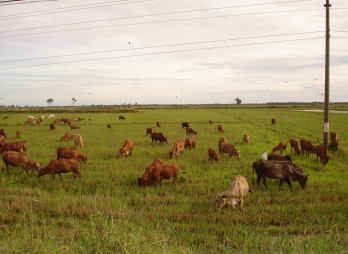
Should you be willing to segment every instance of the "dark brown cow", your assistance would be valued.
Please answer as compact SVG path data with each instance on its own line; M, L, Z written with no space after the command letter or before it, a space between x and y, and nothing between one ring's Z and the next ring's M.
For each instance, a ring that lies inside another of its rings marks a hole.
M7 138L7 134L6 136L4 129L0 129L0 135L5 136L3 137Z
M264 160L260 160L253 163L253 176L255 170L257 177L257 185L260 185L261 178L263 178L263 183L268 189L266 182L266 178L274 178L282 180L279 185L279 189L284 181L287 182L292 192L291 181L298 181L303 189L305 189L307 180L309 175L305 175L300 172L296 170L290 161L274 161ZM254 183L254 176L253 178L253 185Z
M68 117L63 119L64 123L68 123L69 125L70 119Z
M272 153L267 156L267 160L284 161L290 161L295 168L296 169L300 172L303 173L302 167L300 167L298 168L293 162L291 155L282 156L282 155L276 153Z
M146 133L147 137L149 133L150 135L153 133L153 129L151 128L147 128Z
M152 164L147 167L145 172L142 176L138 178L138 185L144 187L150 184L151 183L155 183L156 181L156 187L158 187L158 185L160 182L160 173L163 166L163 160L162 160L159 158L158 158L154 160Z
M40 116L39 121L42 122L43 120L42 116L41 118Z
M57 149L57 160L62 159L68 159L75 158L79 160L80 161L82 161L87 164L88 158L88 156L83 154L75 147L71 148L62 146Z
M65 134L61 139L61 141L63 141L72 140L73 138L73 134L74 136L73 132L69 132Z
M128 139L124 141L124 144L122 149L120 146L119 152L119 156L126 155L127 158L128 154L129 154L131 157L133 148L133 144L132 140Z
M219 147L219 151L221 151L222 158L224 154L224 153L228 153L230 158L232 157L230 156L237 156L239 160L240 158L241 151L238 151L233 144L221 143L219 143L218 146Z
M185 143L183 139L180 139L178 140L174 143L174 145L172 149L173 150L168 153L170 156L170 160L175 154L178 158L181 152L182 155L184 150L185 144Z
M77 126L70 125L70 130L75 129L81 129L79 128L81 127Z
M312 153L316 153L316 148L312 145L310 141L303 139L301 139L300 143L301 149L301 153L304 154L309 157L309 154Z
M2 119L8 119L8 116L6 116Z
M111 128L110 124L107 124L107 128Z
M92 121L92 119L89 119L89 121Z
M213 159L218 162L220 162L220 156L218 156L215 149L211 148L208 150L209 160L213 161Z
M209 120L209 124L212 124L213 123L211 119Z
M82 121L86 119L84 118L78 118L78 121Z
M158 141L161 143L161 142L165 142L168 143L168 141L167 137L164 137L162 133L153 132L151 135L152 141L152 143L155 139L155 144L157 140Z
M160 122L156 122L157 127L160 127Z
M0 135L0 147L3 147L5 142L5 137L2 135Z
M244 134L243 138L244 142L248 144L250 141L250 136L248 134Z
M119 120L124 120L126 119L122 116L119 116Z
M273 148L272 152L275 153L273 152L280 151L282 155L283 153L283 151L286 150L287 144L285 141L281 141L283 142L280 142L277 146Z
M40 165L38 162L31 159L29 157L26 153L11 152L7 152L2 154L3 159L3 163L5 164L7 169L7 173L9 173L9 166L18 167L18 166L22 167L22 173L24 169L25 170L28 176L28 170L30 169L38 171L40 169ZM3 166L3 170L4 172L4 168Z
M197 135L197 132L195 131L191 128L187 127L186 130L186 135L188 135L192 134Z
M25 142L27 141L18 141L14 142L6 143L3 145L12 151L18 152L20 153L27 150L26 145L25 147Z
M185 128L189 127L189 123L187 122L182 122L182 128L187 127Z
M73 159L53 160L51 160L49 164L38 171L38 178L39 178L44 175L49 174L47 175L52 175L53 179L54 182L55 178L55 174L58 174L62 181L61 173L68 173L72 171L73 173L74 181L76 177L76 173L81 179L81 174L79 170L80 162L78 159L74 158Z
M58 118L54 120L54 124L57 123L61 122L62 120L59 116Z
M276 124L276 119L271 119L271 124L274 125Z
M224 131L222 125L218 125L218 130L219 134L220 132L224 133Z
M300 155L301 152L299 148L298 143L295 139L291 139L290 141L291 149L291 154L292 152L292 148L294 148L295 152L295 154Z
M316 146L317 163L318 165L318 157L320 157L320 161L325 167L329 160L332 160L329 156L328 148L320 143L319 139L317 137L317 141L321 144Z
M21 132L19 129L16 131L16 137L14 138L20 138Z
M333 146L336 148L336 152L338 149L339 142L338 138L338 134L336 132L332 132L330 133L331 145Z
M171 164L169 165L164 165L160 171L160 179L159 183L161 187L162 185L162 180L165 179L169 180L172 176L174 178L173 180L173 184L177 182L178 181L177 177L178 177L179 170L179 166L175 164ZM151 185L155 183L156 178L149 178L151 179L146 182L146 185ZM138 185L140 186L144 178L145 173L144 175L139 178L138 179ZM184 173L186 172L181 172Z
M197 137L193 136L188 138L185 140L185 144L184 147L185 149L189 148L187 149L191 150L193 146L195 149L196 143L196 138Z
M54 124L50 124L50 130L55 130L55 124L53 123Z

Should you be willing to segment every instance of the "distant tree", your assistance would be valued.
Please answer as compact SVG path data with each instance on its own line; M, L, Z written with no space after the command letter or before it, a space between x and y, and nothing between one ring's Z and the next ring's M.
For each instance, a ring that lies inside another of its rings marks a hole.
M51 97L49 100L48 98L46 102L51 106L51 105L54 101Z
M74 98L71 99L74 106L74 103L76 103L76 99Z
M242 102L243 101L238 98L235 99L237 105L240 105Z

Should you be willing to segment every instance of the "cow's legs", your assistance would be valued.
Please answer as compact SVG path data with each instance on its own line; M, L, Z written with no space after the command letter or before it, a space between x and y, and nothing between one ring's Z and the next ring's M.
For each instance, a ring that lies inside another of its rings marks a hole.
M262 180L263 183L266 187L268 190L268 187L266 183L266 177L262 177L263 182Z
M288 178L286 179L285 179L289 186L292 193L292 186L289 178Z
M242 210L243 198L242 198L239 203L240 207L241 212Z
M261 176L257 176L257 184L259 188L260 186Z
M63 181L61 174L62 173L58 173L59 177L60 177L61 181Z

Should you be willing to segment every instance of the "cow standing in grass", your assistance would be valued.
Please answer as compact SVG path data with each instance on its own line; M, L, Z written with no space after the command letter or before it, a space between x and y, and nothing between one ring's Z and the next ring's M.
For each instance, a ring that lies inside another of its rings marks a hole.
M40 164L29 158L28 154L24 153L13 152L9 151L11 152L6 152L2 154L3 159L3 163L6 165L7 173L9 173L9 168L10 166L17 167L22 167L22 173L24 169L25 170L28 176L28 170L30 169L38 171L40 168ZM3 166L3 170L4 172L4 168Z
M53 160L51 160L49 164L38 171L38 178L39 178L44 175L49 174L47 175L52 175L53 181L55 180L55 174L58 174L61 180L63 180L61 176L61 173L66 173L73 172L74 181L76 177L77 174L81 180L80 166L80 162L78 159L74 158L73 159Z

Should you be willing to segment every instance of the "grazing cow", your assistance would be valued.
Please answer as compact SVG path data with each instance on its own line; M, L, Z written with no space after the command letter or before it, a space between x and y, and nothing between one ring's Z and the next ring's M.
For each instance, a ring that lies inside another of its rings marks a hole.
M320 143L319 139L317 137L317 141L321 144L316 146L317 163L318 165L318 157L320 157L320 161L325 167L329 160L333 160L329 156L328 148Z
M197 137L193 136L191 137L190 137L185 140L185 144L184 147L185 149L189 148L189 150L191 150L193 146L195 149L196 143L196 138Z
M221 151L222 158L224 154L224 153L228 153L230 158L232 157L230 156L237 156L239 160L240 158L241 151L238 151L233 144L221 143L219 143L218 146L219 147L219 151Z
M37 119L33 116L27 116L28 121L29 119L34 120L35 120Z
M303 173L302 167L300 167L298 168L293 162L291 155L282 156L282 155L276 153L272 153L267 156L267 160L284 161L290 161L295 168L297 170L302 173Z
M28 119L25 123L26 124L32 124L32 119Z
M153 129L151 128L147 128L146 133L147 137L149 133L150 135L153 133Z
M338 149L339 142L338 139L338 134L335 132L331 132L330 135L331 141L331 145L335 147L337 152Z
M161 160L160 158L156 158L151 165L147 167L145 172L142 176L138 178L138 183L139 187L140 185L144 187L152 183L156 182L156 187L158 187L158 185L160 182L160 173L163 166L163 160Z
M212 124L212 120L210 118L209 123L210 124Z
M89 119L89 121L92 121L92 119Z
M0 147L3 147L5 142L5 137L2 135L0 135Z
M62 181L61 173L68 173L72 171L73 173L74 181L76 177L76 173L81 179L81 174L79 170L80 162L78 159L74 158L70 159L56 160L51 160L49 164L38 171L38 178L39 178L44 175L49 174L47 175L52 175L53 179L54 182L55 178L55 173L56 175L57 173Z
M61 141L63 141L72 140L73 138L73 134L74 136L73 132L69 132L65 134L61 139Z
M41 124L40 121L41 120L36 119L35 121L34 119L34 124L36 121L37 124Z
M119 120L124 120L126 119L122 116L119 116Z
M69 124L70 119L68 117L63 119L64 123L68 123Z
M169 180L172 176L174 178L173 180L173 184L174 184L178 181L177 177L178 177L179 170L179 166L175 164L168 164L170 165L165 165L161 168L160 173L160 178L159 183L161 187L162 185L162 180L165 179ZM138 184L139 186L143 185L144 187L148 185L151 185L155 183L156 179L155 177L150 177L150 179L146 181L145 180L145 173L140 177L138 179ZM181 173L185 173L187 172L183 172Z
M219 134L220 132L224 133L224 131L222 125L218 125L218 130Z
M253 193L253 191L249 190L249 185L245 177L239 175L232 178L232 182L228 190L225 191L220 194L217 194L216 199L216 209L218 210L222 208L227 204L233 206L235 210L237 208L235 207L239 202L239 207L242 212L243 197L244 198L249 192Z
M50 119L51 118L55 118L55 115L54 114L50 114L48 118Z
M295 139L291 139L290 141L291 149L291 154L292 152L292 148L294 148L295 152L295 154L300 155L301 152L299 148L298 143Z
M316 148L312 145L310 141L303 139L302 138L300 142L301 148L301 153L304 154L309 157L309 154L312 153L316 153Z
M42 122L43 120L42 116L41 118L40 116L39 121Z
M211 148L208 150L209 160L213 161L213 159L218 162L220 162L220 156L218 156L215 150L216 149Z
M40 165L38 162L31 159L29 157L26 153L11 152L7 152L2 154L3 162L6 165L7 173L9 173L9 166L18 167L18 166L22 167L22 174L23 170L25 170L28 176L28 171L29 169L36 170L36 171L40 170ZM3 165L3 170L1 171L4 171L4 167Z
M72 148L61 146L57 149L57 160L62 159L68 159L75 158L79 160L80 161L82 161L87 164L88 158L88 156L83 154L75 147Z
M157 127L160 127L160 122L156 122Z
M183 154L184 149L185 145L185 143L183 139L181 139L177 140L174 144L174 145L172 149L168 154L170 155L170 159L172 159L173 156L179 157L180 153Z
M78 121L82 121L86 119L84 118L78 118Z
M73 139L76 146L80 146L82 147L84 145L82 141L82 137L78 134L74 134L76 135L73 135Z
M243 138L244 142L248 144L250 142L250 138L248 134L244 134Z
M6 116L2 119L8 119L8 116Z
M155 144L157 140L161 143L161 142L165 142L168 143L168 141L167 137L164 137L162 133L153 132L152 134L151 132L152 143L155 139Z
M277 146L273 148L272 152L275 153L273 152L280 151L282 155L283 153L283 151L286 150L287 144L285 141L281 141L283 142L280 142Z
M4 129L0 129L0 135L5 136L3 137L7 138L7 134L6 136Z
M75 129L80 129L80 127L78 126L74 126L70 124L70 130Z
M182 128L187 127L185 128L189 127L189 123L187 122L182 122Z
M12 151L15 151L21 153L24 151L27 151L27 149L25 145L25 142L27 141L17 141L15 142L5 143L4 146L8 148Z
M55 124L53 123L54 124L50 124L50 130L55 130Z
M122 149L120 146L119 152L119 156L126 155L127 158L128 154L129 154L131 157L133 148L133 144L132 140L128 139L124 141L124 144Z
M188 135L192 134L197 135L197 132L195 131L191 128L187 127L186 130L186 135Z
M71 120L69 121L73 122L77 122L79 120L76 118L71 118Z
M274 125L276 124L276 119L272 118L274 119L271 119L271 124Z
M111 128L110 124L107 124L107 128Z
M16 137L14 138L20 138L21 132L19 129L16 131Z
M305 189L306 183L309 175L305 175L302 173L296 170L290 161L276 161L270 160L272 161L266 160L261 159L253 163L253 176L255 170L257 177L257 185L260 185L261 178L263 178L263 183L268 189L266 182L266 178L276 178L282 180L279 185L279 189L284 181L287 182L292 192L291 181L298 181L303 189ZM253 178L253 185L254 183L254 176Z

